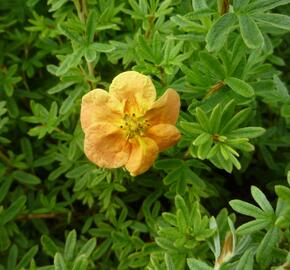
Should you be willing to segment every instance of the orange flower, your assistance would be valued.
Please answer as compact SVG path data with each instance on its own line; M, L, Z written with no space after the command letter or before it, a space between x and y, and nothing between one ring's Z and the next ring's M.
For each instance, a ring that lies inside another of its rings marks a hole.
M179 96L175 90L169 89L156 102L156 90L150 78L135 71L128 71L120 74L114 78L108 92L101 89L96 89L89 92L82 98L81 111L81 122L82 128L85 134L84 151L88 159L100 167L111 168L115 168L125 166L132 176L141 174L150 168L156 159L159 152L173 145L179 140L180 136L178 129L174 126L177 120L179 114L180 102Z

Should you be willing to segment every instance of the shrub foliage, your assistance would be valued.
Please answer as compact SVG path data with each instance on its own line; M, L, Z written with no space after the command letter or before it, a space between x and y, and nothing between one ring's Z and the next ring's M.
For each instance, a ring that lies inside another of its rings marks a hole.
M290 0L127 0L0 0L0 43L0 270L13 270L160 269L221 270L290 269L290 153L290 96L288 91L290 70L286 63L290 61ZM135 70L152 77L159 96L168 88L175 88L181 96L182 108L177 125L183 136L177 145L160 154L153 167L147 173L133 178L123 168L111 170L96 167L86 159L83 153L83 135L79 120L81 97L95 87L107 89L113 77L126 70Z

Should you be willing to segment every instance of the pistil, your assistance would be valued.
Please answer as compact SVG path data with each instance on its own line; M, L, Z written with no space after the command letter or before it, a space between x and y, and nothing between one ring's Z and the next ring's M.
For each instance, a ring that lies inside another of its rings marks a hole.
M120 128L124 130L126 135L127 140L128 139L131 139L138 136L143 136L145 132L149 125L148 120L144 119L144 117L143 116L139 116L137 117L135 113L130 114L132 115L126 114L125 115L123 119L123 123L120 126Z

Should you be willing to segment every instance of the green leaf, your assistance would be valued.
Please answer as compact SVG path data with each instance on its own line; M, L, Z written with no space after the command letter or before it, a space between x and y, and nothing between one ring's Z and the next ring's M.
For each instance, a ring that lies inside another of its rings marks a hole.
M8 249L11 243L10 239L9 238L8 232L7 231L4 227L0 226L0 252L2 252ZM0 216L1 218L1 213Z
M233 0L233 7L235 12L241 10L245 7L247 6L250 1L251 0Z
M32 146L29 139L25 137L24 136L21 140L21 145L22 151L25 155L25 157L27 161L27 162L31 167L31 165L33 162L33 153Z
M225 84L229 86L233 91L240 95L244 97L251 97L255 95L254 89L253 89L251 85L250 85L244 81L237 78L231 77L224 79Z
M76 82L61 82L59 83L55 86L51 88L46 92L49 94L53 94L58 93L66 89L75 83Z
M250 16L246 15L240 15L238 16L239 20L239 23L242 37L245 43L249 48L254 49L260 48L262 47L264 43L264 39L262 34L260 30L255 22Z
M0 205L1 203L5 198L5 197L9 190L12 183L13 178L11 177L5 177L7 178L3 180L0 189Z
M194 145L200 145L210 142L212 142L212 135L208 133L202 133L191 143Z
M17 265L16 268L18 270L20 270L28 266L28 265L36 254L37 254L38 250L38 245L33 246L26 254L25 254Z
M263 269L268 269L268 267L271 261L271 255L274 248L277 244L279 240L279 230L277 227L273 227L267 232L260 244L257 250L256 254L256 258L258 263L261 267Z
M199 107L197 107L196 110L196 118L198 121L200 125L203 129L204 131L208 131L210 128L209 124L209 120L205 112Z
M245 108L236 114L230 119L228 123L224 126L220 132L222 134L226 134L230 131L237 128L238 126L246 120L247 120L251 111L251 109L249 108Z
M107 53L111 52L116 48L112 45L103 43L96 42L90 45L90 46L98 52L102 52Z
M99 258L103 255L104 255L111 245L112 244L112 240L109 238L108 238L105 240L99 245L94 253L94 258L98 259Z
M261 22L266 25L267 25L281 29L285 30L290 31L290 16L288 16L280 14L275 14L271 13L269 14L259 14L255 15L255 19L259 22Z
M201 62L208 70L208 72L214 74L217 79L222 80L225 78L225 70L223 65L213 56L212 55L205 52L200 52L199 55Z
M289 204L290 202L290 189L287 187L280 185L276 185L275 187L275 191L278 196L282 199L288 202Z
M259 208L249 203L240 200L234 199L236 200L231 200L229 203L230 205L235 211L240 213L244 215L251 216L251 217L264 219L267 218L267 215Z
M72 30L63 24L58 24L58 28L62 34L66 36L66 37L72 41L73 41L80 44L83 42L81 38L78 34L74 33L76 32Z
M19 182L23 184L32 185L36 185L41 183L41 182L40 178L36 176L29 173L22 171L18 170L14 172L13 171L12 177L18 181Z
M17 215L22 209L26 202L26 197L27 196L23 195L21 196L20 196L11 204L9 208L4 211L5 212L0 213L0 226L5 224L14 219Z
M75 261L74 262L72 270L86 270L88 266L88 260L86 256L84 255L80 255L82 256L77 257Z
M219 104L215 106L211 113L209 121L209 125L211 130L212 135L213 134L219 131L222 118L223 111L221 105Z
M268 228L271 223L272 223L270 219L257 219L243 224L237 229L237 233L241 235L246 235L251 234L255 232L257 232L264 229Z
M58 252L57 252L54 257L54 262L55 270L67 270L67 268L64 260L62 255Z
M194 258L188 258L187 260L187 264L190 270L212 270L213 268L208 265L204 262L196 259Z
M96 32L97 20L98 16L95 10L91 10L88 16L86 24L86 37L87 41L89 44L93 42L94 38L95 30Z
M75 100L79 97L83 90L83 88L81 87L71 92L69 96L64 100L61 106L59 111L60 115L63 115L67 113L74 105Z
M77 231L74 230L70 231L66 239L64 252L64 256L66 260L71 261L74 257L74 253L76 246L76 236L77 238L76 232Z
M96 240L97 239L93 238L89 240L88 240L82 247L77 256L77 257L81 255L83 255L87 257L87 258L91 255L94 250L96 246Z
M171 170L181 167L183 163L183 161L179 159L163 159L161 160L157 160L154 165L157 169L170 170Z
M10 249L9 252L7 262L7 270L12 270L16 269L16 266L18 254L18 249L16 245L14 244L13 244Z
M256 0L254 1L250 1L253 3L251 3L247 6L247 10L256 15L256 13L261 13L264 11L272 9L279 6L289 4L290 2L290 0Z
M213 24L208 33L206 37L207 46L206 47L208 51L219 51L224 45L230 32L231 32L233 27L237 21L237 16L233 13L227 13L221 17Z
M184 217L187 218L189 217L189 212L186 205L184 200L180 195L176 195L175 198L175 204L177 209L180 209L183 214Z
M254 259L254 251L251 249L247 249L249 250L246 250L240 259L235 269L236 270L251 270L253 269Z
M69 69L74 67L77 66L80 62L83 55L83 48L78 48L71 54L67 55L60 65L57 69L55 75L60 76L64 75Z
M254 186L251 186L251 193L254 199L259 206L266 212L270 213L274 213L274 210L270 203L267 199L265 195L261 190Z
M167 253L165 253L164 258L165 263L166 267L166 270L174 270L176 269L171 256Z
M87 62L91 63L92 62L96 59L97 55L96 53L96 49L91 45L92 46L85 47L85 52L84 54Z
M230 136L242 138L255 138L262 135L265 131L265 129L260 127L243 127L245 128L240 128L236 129L228 134L228 136Z
M184 121L181 121L180 124L181 127L187 132L189 133L185 135L190 135L199 134L203 132L203 130L199 124L197 123L188 122Z
M54 256L58 251L58 249L56 245L52 239L46 235L42 235L41 240L40 238L42 246L44 250L49 256L54 257Z

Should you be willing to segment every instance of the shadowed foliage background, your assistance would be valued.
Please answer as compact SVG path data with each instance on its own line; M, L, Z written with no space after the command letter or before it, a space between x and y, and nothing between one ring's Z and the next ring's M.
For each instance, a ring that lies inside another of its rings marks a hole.
M175 0L109 0L0 0L0 251L0 270L6 270L165 269L221 269L242 270L259 269L288 269L290 265L289 245L290 237L290 156L289 152L290 98L289 94L290 26L290 0ZM168 88L173 88L180 94L182 105L177 126L183 136L177 145L161 153L151 169L138 177L132 177L123 168L111 170L98 168L86 159L83 152L83 135L79 120L81 96L95 88L108 89L113 77L126 70L135 70L151 77L160 97Z

